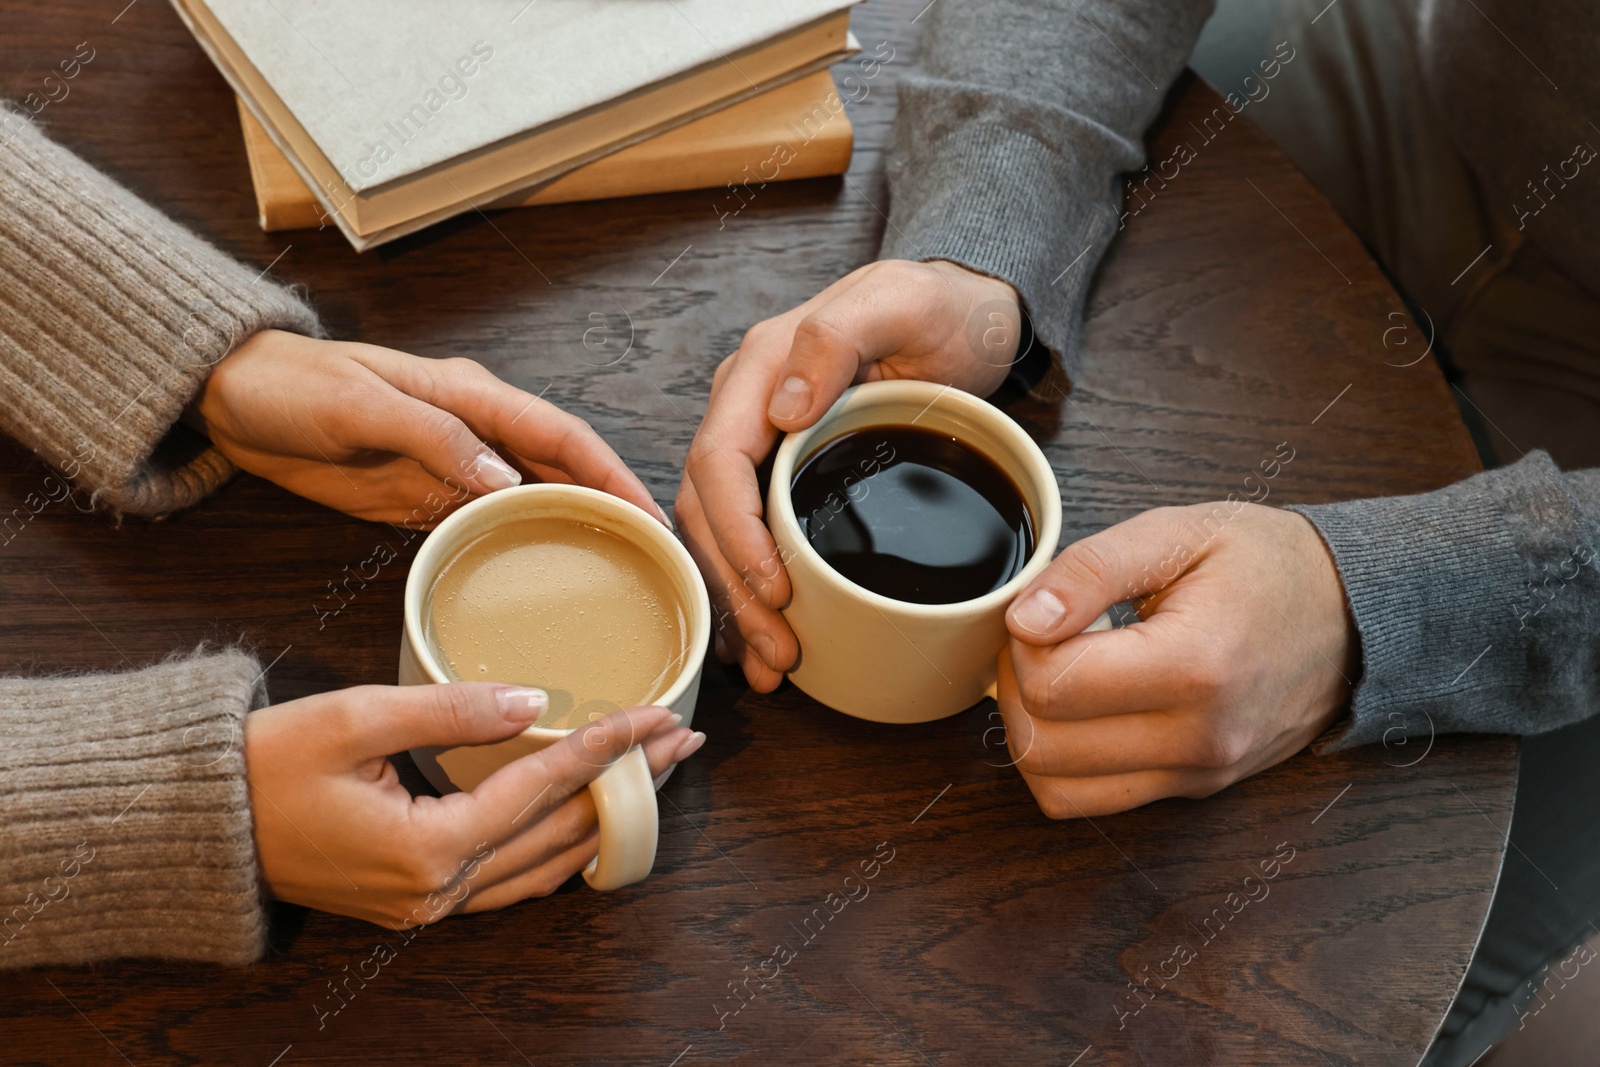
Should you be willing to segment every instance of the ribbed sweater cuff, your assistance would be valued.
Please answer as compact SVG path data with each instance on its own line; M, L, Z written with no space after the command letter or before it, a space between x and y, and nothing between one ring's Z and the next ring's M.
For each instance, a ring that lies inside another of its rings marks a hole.
M193 504L230 477L234 469L220 454L198 442L177 440L157 450L214 365L241 341L267 327L320 336L315 313L293 293L224 255L43 135L34 124L0 106L0 390L7 399L0 416L4 429L72 478L99 504L119 513L158 515Z
M1560 662L1578 637L1567 613L1582 606L1586 591L1577 589L1534 627L1529 626L1530 589L1584 538L1563 475L1545 455L1537 452L1515 466L1483 474L1433 493L1288 508L1311 520L1332 552L1360 638L1362 667L1346 729L1324 746L1326 751L1379 741L1395 747L1404 738L1456 732L1536 733L1593 712L1565 709L1574 696L1581 707L1592 697L1592 684L1569 678L1573 664Z
M987 120L947 125L904 119L896 125L901 139L894 158L909 161L891 174L891 210L879 256L922 261L945 259L1009 283L1017 290L1037 336L1069 374L1075 370L1079 352L1083 311L1089 281L1116 228L1116 213L1110 183L1114 168L1137 165L1139 146L1125 143L1120 150L1105 147L1117 141L1106 129L1084 131L1100 143L1095 153L1050 146L1023 126ZM900 85L901 104L920 113L954 109L950 90L924 86L910 79ZM1098 161L1104 180L1081 169L1072 156ZM1091 202L1070 192L1095 187L1103 193Z
M243 748L244 717L265 699L259 664L249 655L234 651L176 660L132 673L0 681L0 967L87 962L127 955L243 964L258 958L264 946L265 920L258 879Z

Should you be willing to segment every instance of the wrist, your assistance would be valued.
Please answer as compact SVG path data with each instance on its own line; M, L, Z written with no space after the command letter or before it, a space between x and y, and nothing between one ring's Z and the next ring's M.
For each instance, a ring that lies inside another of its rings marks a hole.
M997 300L1008 300L1014 304L1021 303L1018 291L1006 280L970 267L958 261L946 259L933 259L928 261L933 266L943 271L953 272L968 284L980 290L980 299Z
M1301 556L1301 571L1310 577L1311 600L1317 607L1314 630L1322 635L1329 664L1342 676L1344 693L1347 699L1360 672L1361 638L1351 610L1348 597L1334 557L1315 524L1298 511L1282 510L1277 513L1292 518L1290 524L1296 533L1295 542Z
M997 389L1007 380L1019 359L1031 347L1032 327L1022 309L1018 292L1009 282L949 260L931 260L927 262L956 286L967 311L965 347L971 358L970 380L957 383L978 395L987 395Z
M225 417L229 404L229 387L233 377L232 369L238 365L240 356L258 352L268 353L285 343L315 341L315 339L275 329L264 329L252 334L236 345L215 362L199 390L180 414L180 421L185 425L208 437L212 437L210 428Z

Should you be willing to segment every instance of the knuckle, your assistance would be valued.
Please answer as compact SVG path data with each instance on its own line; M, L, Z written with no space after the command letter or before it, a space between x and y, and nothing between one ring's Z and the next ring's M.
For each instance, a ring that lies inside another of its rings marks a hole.
M1073 807L1063 798L1058 789L1039 787L1034 789L1035 799L1042 812L1049 818L1055 820L1062 820L1074 815Z
M1027 774L1044 776L1052 771L1052 762L1048 757L1037 735L1018 736L1008 733L1008 740L1013 746L1014 765L1021 771Z
M898 273L898 282L926 301L942 300L948 293L949 280L941 270L932 264L924 262L908 262L901 264Z
M435 692L434 713L443 729L449 732L449 736L464 737L470 735L475 719L475 704L471 692L459 685L438 686Z
M447 886L454 871L450 865L432 861L419 863L415 870L412 888L415 892L423 895L425 899L437 895Z
M697 483L704 481L708 467L717 449L703 434L696 434L690 445L685 461L685 470L689 481Z
M1062 566L1070 576L1099 586L1107 583L1116 572L1118 561L1114 550L1104 542L1091 538L1075 543L1062 553Z
M1193 765L1210 770L1224 770L1234 766L1244 758L1248 750L1247 739L1236 731L1220 728L1209 728L1201 731L1190 743L1190 760Z
M812 351L854 351L854 342L840 326L827 317L825 311L818 311L808 315L798 323L795 329L793 349L798 353L803 350Z
M568 434L578 437L586 437L595 442L600 442L602 438L598 430L583 416L560 410L559 415L566 426Z
M402 884L409 895L420 897L437 890L443 882L441 875L443 864L439 857L447 851L448 844L440 834L418 824L410 824L401 831L396 842L400 850L399 866Z
M1211 705L1223 696L1228 686L1228 671L1226 661L1220 656L1208 654L1200 657L1190 665L1185 673L1187 684L1195 700L1202 705Z
M775 319L765 319L748 328L741 339L740 350L759 350L776 341L779 327ZM724 366L732 360L731 356L729 361L725 361Z
M402 883L407 901L413 909L421 904L426 897L437 890L442 883L439 866L430 855L422 851L413 851L402 865Z
M489 373L484 365L469 357L456 356L444 359L440 361L441 366L450 372L470 376L479 376Z
M1052 820L1061 821L1070 817L1072 813L1066 805L1057 800L1045 800L1040 802L1041 809L1046 816Z
M459 434L464 431L464 424L451 413L442 408L430 407L429 412L420 417L419 434L426 443L441 449L447 448L455 442Z
M319 731L336 736L342 743L353 743L360 741L366 732L366 723L383 712L384 687L369 685L351 687L342 693L342 698L335 702L318 724Z
M1053 682L1048 671L1035 669L1020 669L1017 674L1018 692L1025 710L1032 714L1049 714L1055 696Z
M726 379L732 372L738 356L737 350L732 354L726 357L719 363L713 374L712 383L712 393L714 394Z

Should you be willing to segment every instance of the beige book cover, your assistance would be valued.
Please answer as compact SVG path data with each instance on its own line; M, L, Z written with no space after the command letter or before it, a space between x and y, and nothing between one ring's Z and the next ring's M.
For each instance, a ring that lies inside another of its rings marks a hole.
M371 0L274 0L173 0L173 4L211 58L352 244L361 250L552 179L612 152L827 66L859 47L848 33L849 0L660 0L467 0L381 5Z
M561 177L491 205L498 208L542 205L696 189L728 189L707 205L720 218L734 211L764 183L840 174L849 168L854 132L830 73L822 71L766 92L596 160ZM319 228L333 221L291 165L240 99L240 117L262 229L269 232Z

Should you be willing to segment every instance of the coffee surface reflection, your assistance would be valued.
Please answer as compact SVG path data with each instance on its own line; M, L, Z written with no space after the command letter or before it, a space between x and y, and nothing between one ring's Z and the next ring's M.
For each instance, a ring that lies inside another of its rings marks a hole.
M1013 481L987 456L950 436L915 427L887 426L853 430L827 443L800 465L791 484L792 507L808 542L830 566L849 581L888 598L911 603L948 604L974 600L1004 585L1024 568L1035 547L1034 523L1022 494Z

